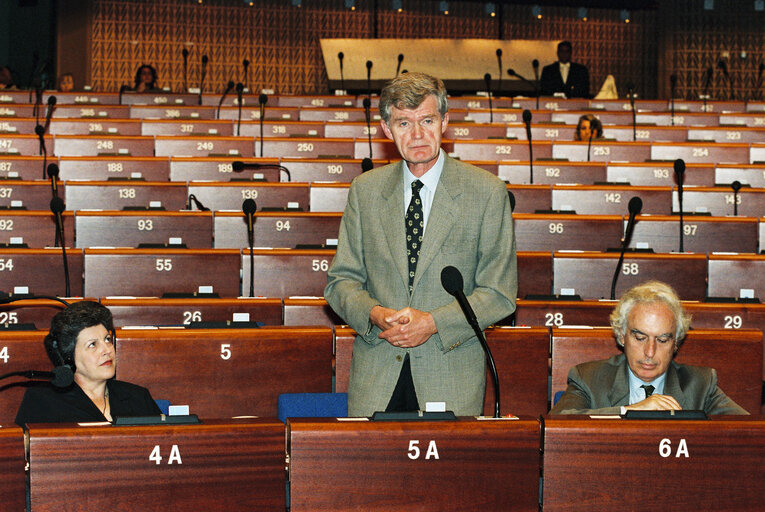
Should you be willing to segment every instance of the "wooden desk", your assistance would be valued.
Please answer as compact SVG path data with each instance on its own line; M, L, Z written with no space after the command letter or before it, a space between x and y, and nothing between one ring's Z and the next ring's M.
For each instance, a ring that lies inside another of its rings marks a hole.
M300 121L347 122L365 122L366 118L364 109L346 106L328 107L319 107L305 106L300 108L299 117ZM373 111L370 113L372 122L376 124L379 123L379 114Z
M500 161L506 160L515 161L529 161L529 149L527 141L493 140L455 140L453 151L461 160ZM552 143L548 141L536 141L532 143L534 159L546 160L552 158Z
M531 129L533 141L537 141L548 140L552 141L559 140L573 140L575 135L576 130L575 126L559 124L551 125L542 124L532 124ZM508 139L527 140L525 125L520 124L507 125L506 135ZM535 119L535 123L540 121ZM482 137L486 139L491 137Z
M521 326L556 327L577 325L592 326L609 326L609 317L616 303L615 301L576 301L564 300L554 301L519 299L516 304L515 325Z
M313 250L281 249L265 250L261 249L253 251L254 269L254 290L255 296L275 297L306 296L323 297L324 289L327 284L327 272L336 251L319 249ZM250 251L244 248L241 252L242 284L242 296L249 296L250 270Z
M158 182L169 181L170 167L168 158L146 157L91 157L63 157L59 159L60 179L65 180L80 180L103 181L114 179L128 180L132 178Z
M169 211L176 211L184 209L187 201L187 188L185 183L147 182L128 180L124 181L94 181L80 182L72 181L67 183L65 196L67 209L72 210L90 209L117 210L134 207L139 208L145 208L155 204Z
M513 212L524 213L534 213L539 210L546 211L552 209L552 197L550 185L542 184L525 185L517 184L511 184L506 187L509 192L512 192L515 198L515 207Z
M372 147L371 156L370 153L369 141L365 138L356 138L354 144L354 153L353 157L356 159L361 159L370 157L376 160L395 160L401 157L393 141L386 139L372 139L371 143ZM444 140L441 145L445 152L451 153L451 142Z
M0 352L3 356L0 360L0 371L7 373L18 371L38 370L47 371L52 370L52 364L46 353L43 344L43 339L48 331L8 331L2 330L0 334ZM6 427L14 424L15 418L25 392L31 381L18 377L11 377L0 382L0 425ZM3 309L0 315L12 320L16 312ZM0 496L5 488L3 484L0 488ZM39 326L43 328L50 327L50 321L47 326ZM0 447L2 444L2 435L0 435ZM16 470L23 473L23 467ZM0 507L2 507L2 500L0 500ZM0 429L1 434L5 429Z
M759 299L765 300L765 255L713 255L709 256L708 297L742 297L750 294Z
M15 180L37 180L42 179L44 164L44 156L22 156L9 154L0 152L0 177ZM46 161L46 165L52 163L58 163L58 159L52 155Z
M140 130L140 134L146 136L166 135L185 136L196 136L200 135L217 136L233 136L233 125L230 120L177 120L173 119L167 120L145 119L139 122Z
M650 158L651 145L647 142L616 142L597 140L590 145L590 161L602 161L609 162L614 161L641 162ZM587 161L588 142L584 141L571 142L557 141L553 144L552 157L558 159L566 159L572 161Z
M50 182L48 180L44 181L38 179L34 181L25 181L9 180L0 182L0 212L4 209L22 207L27 210L35 210L50 211L50 202L52 195ZM68 188L65 183L59 181L58 186L59 197L64 197Z
M170 104L149 105L143 104L130 104L130 108L129 117L135 119L173 119L196 120L211 120L215 118L215 109L210 106L199 106L195 105L189 106Z
M669 187L676 186L676 177L674 171L674 162L616 163L612 162L607 165L607 181L615 183L628 183L634 186L654 186ZM712 164L692 164L688 163L686 167L683 181L685 186L713 186L715 182L715 170Z
M489 511L538 510L539 486L539 423L535 420L479 420L464 417L456 421L424 422L393 422L339 421L335 419L294 419L288 420L287 430L291 508L293 512L322 510L343 511L357 510L374 511L438 510L444 511L484 510Z
M602 162L566 162L550 161L546 162L536 161L533 167L533 183L538 184L561 184L566 183L593 184L606 181L606 165ZM524 184L529 183L530 177L529 162L512 163L504 162L498 165L498 177L511 183Z
M265 109L264 120L272 120L276 121L289 120L298 120L299 114L299 107L273 107L269 106ZM260 120L260 108L257 102L257 97L252 104L243 105L241 109L241 118L242 122L249 120ZM239 117L239 109L235 106L223 106L219 112L219 119L227 119L232 120L236 123Z
M180 212L134 211L78 211L75 220L77 235L77 248L100 247L137 247L141 244L168 244L171 238L177 238L190 249L212 249L213 217L211 212L184 211Z
M311 183L310 188L310 212L343 212L345 208L349 191L350 183Z
M259 212L264 208L295 208L301 211L309 211L309 186L304 183L277 183L249 182L206 183L197 181L188 183L188 194L192 194L209 209L213 211L226 210L242 211L243 200L249 199L255 200Z
M154 156L154 138L138 136L121 136L107 134L103 135L59 135L55 136L54 153L58 157L65 156L129 156L150 157Z
M301 212L297 213L283 212L262 212L255 214L253 223L254 247L293 248L300 244L323 245L332 240L337 242L339 227L342 214L338 213L321 213ZM247 229L247 220L245 214L238 212L216 212L214 220L215 248L248 248Z
M74 118L99 120L114 119L125 119L129 118L130 107L126 105L108 104L96 104L94 105L88 104L82 105L57 105L53 113L53 119L66 118Z
M444 133L444 138L450 140L458 139L465 140L506 139L510 128L503 123L485 124L463 123L450 123ZM521 125L517 127L525 131L525 126ZM363 135L358 135L358 137L363 137Z
M20 239L30 248L38 248L53 247L57 230L54 216L51 212L42 211L0 210L0 244L9 244L12 238ZM71 211L62 213L65 236L65 241L68 246L74 245L74 215Z
M302 107L329 107L343 109L350 107L354 107L356 95L344 95L340 96L330 95L317 95L311 94L309 95L287 95L271 96L275 103L281 107L287 106ZM257 98L254 99L257 103Z
M670 215L672 203L671 189L667 187L643 187L624 185L595 186L575 185L571 186L563 185L553 185L552 192L552 208L556 210L574 211L578 214L627 215L629 202L633 197L637 196L641 198L643 204L642 213Z
M762 332L752 329L730 330L711 330L695 329L689 331L686 339L675 356L675 360L681 364L711 367L717 371L719 387L731 398L748 411L757 414L761 406L762 376L762 357L763 351ZM552 396L566 389L567 376L571 368L581 363L609 358L620 352L610 328L576 329L552 328Z
M683 210L687 212L708 212L715 216L734 215L734 194L731 188L725 187L705 188L699 187L690 189L684 189L683 202ZM765 189L757 188L743 188L738 191L737 200L738 204L737 212L739 216L756 217L763 215L763 204L765 204ZM673 191L672 207L673 211L679 211L679 205L677 195L677 191Z
M51 320L53 316L65 308L64 304L55 300L32 299L28 300L22 300L0 305L0 323L12 328L18 324L32 324L35 328L45 330L49 329ZM71 304L82 299L66 298L65 300ZM46 357L44 367L48 366ZM0 419L0 424L2 424L2 419ZM2 331L11 333L11 331ZM42 342L42 336L39 341Z
M247 182L253 180L271 182L279 182L282 173L277 167L279 163L278 159L256 159L235 157L198 157L190 158L174 157L170 159L170 181L179 181L183 182L199 180L226 182L232 181ZM269 166L261 169L245 169L239 172L234 172L232 162L238 160L247 163L255 163Z
M746 217L725 217L685 216L683 224L683 249L687 252L706 254L714 252L726 252L757 253L757 219ZM667 253L679 250L680 225L678 216L649 216L639 215L628 247L651 248L657 253ZM612 243L612 247L620 246Z
M616 288L616 298L629 289L650 279L662 281L673 287L684 300L701 300L706 296L707 254L649 254L637 253L625 255ZM609 298L612 278L619 258L619 253L599 253L587 252L575 253L555 252L553 264L553 288L555 294L559 294L564 290L572 290L584 299Z
M728 186L735 181L739 181L742 184L747 184L754 188L765 188L765 170L761 164L757 165L744 165L722 164L716 166L714 183Z
M630 125L628 126L607 126L603 127L603 136L608 139L614 139L621 142L640 141L661 141L684 142L688 139L688 129L684 126L650 126L642 125L635 128Z
M43 153L40 149L40 144L38 136L34 134L30 135L10 134L2 134L0 137L0 154L4 156L33 156L42 155ZM44 138L45 147L48 155L54 156L54 141L52 136L46 135Z
M733 127L727 126L725 127L694 127L688 128L688 140L696 140L707 141L719 143L758 143L762 142L765 137L765 132L760 128Z
M49 128L49 133L53 135L106 135L137 136L142 135L141 130L141 125L138 120L116 119L106 119L100 120L65 118L52 119ZM35 133L33 129L28 133Z
M255 156L260 157L266 156L271 157L307 158L318 159L336 158L347 159L354 158L354 139L329 139L273 137L264 142L262 155L260 148L260 140L255 145Z
M340 182L349 183L356 177L362 173L361 160L353 159L340 160L336 159L315 160L307 159L295 159L285 158L281 160L281 165L287 168L290 172L292 182L306 182L310 183L319 182ZM389 163L387 159L383 160L373 161L375 168Z
M247 420L205 420L201 425L120 427L107 426L85 427L72 424L36 424L29 427L30 489L32 509L38 511L129 509L134 510L235 510L284 511L286 505L284 477L284 425L276 419L251 419Z
M272 120L263 122L263 130L264 138L277 137L347 137L342 135L329 135L325 133L325 125L320 122L290 121L278 121ZM247 121L241 123L241 136L260 138L260 121Z
M26 503L26 485L24 473L25 459L23 431L18 427L9 424L0 427L0 481L2 481L2 488L0 488L0 512L17 512L25 509Z
M175 93L168 91L157 91L137 93L132 91L127 91L122 95L121 102L124 105L139 106L154 106L157 108L174 108L178 106L190 105L192 109L198 104L198 95L186 93Z
M28 287L29 294L65 297L66 294L62 252L60 248L50 248L46 249L0 249L0 290L7 291L13 291L15 287ZM83 250L67 248L66 251L70 278L71 296L77 297L82 296L83 290L82 280L83 268Z
M331 327L344 324L346 323L334 312L323 298L286 298L283 300L284 306L284 326L325 325Z
M115 327L134 326L186 326L194 322L224 322L232 320L234 314L241 313L248 314L250 322L261 322L266 325L282 325L282 299L248 298L222 298L212 299L196 298L172 299L150 298L103 298L100 302L112 311ZM314 322L301 325L319 325Z
M188 404L191 412L202 417L227 417L243 415L277 416L277 397L283 393L328 392L332 391L332 330L326 327L267 327L258 329L197 329L117 330L118 359L117 378L143 385L151 391L153 397L167 399L173 404Z
M169 157L214 157L227 156L231 158L247 158L253 156L254 139L250 137L230 137L202 135L197 137L189 136L156 136L154 144L155 155Z
M650 158L654 160L664 160L673 161L679 158L683 159L686 163L705 163L709 164L724 163L750 163L749 156L749 144L725 143L653 143L651 147Z
M519 251L517 254L517 264L518 286L517 296L521 298L531 295L548 295L551 293L553 280L553 256L551 252L541 251Z
M127 296L158 297L167 292L185 293L189 294L197 292L200 286L212 286L213 292L222 297L236 297L240 296L239 271L239 251L219 249L86 249L84 271L86 296L98 297L113 296Z
M721 417L706 421L652 421L592 420L581 417L563 418L559 416L544 419L544 481L543 502L545 511L631 510L635 511L676 510L709 510L724 511L757 510L765 507L763 486L765 471L762 461L765 456L765 423L758 418L736 417Z
M522 251L544 251L575 250L604 251L611 247L617 247L623 232L623 221L622 216L549 214L530 214L516 213L514 215L517 250Z
M548 328L506 327L494 327L486 330L485 335L495 361L499 378L500 390L501 414L528 415L537 416L546 413L548 401L547 384L550 337ZM346 393L348 389L355 331L347 327L335 327L335 391ZM489 416L494 415L494 387L492 377L487 366L485 395L483 413Z

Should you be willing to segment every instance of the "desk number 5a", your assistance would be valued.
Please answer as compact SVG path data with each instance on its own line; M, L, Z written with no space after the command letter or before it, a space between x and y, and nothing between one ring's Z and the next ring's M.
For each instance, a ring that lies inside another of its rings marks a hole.
M409 449L407 454L410 459L415 460L419 458L420 456L419 440L410 440L409 445ZM438 460L439 456L435 440L431 440L428 445L428 447L425 455L425 459L427 460L432 458Z
M660 441L659 446L659 453L662 458L666 458L671 456L672 452L671 443L671 439L665 438ZM675 454L675 458L679 458L682 456L689 459L689 454L687 445L686 440L681 438L679 443Z
M182 464L182 461L178 445L172 445L169 456L167 464L170 465L175 463ZM158 466L161 462L162 458L159 445L155 445L149 457L149 461L154 461Z

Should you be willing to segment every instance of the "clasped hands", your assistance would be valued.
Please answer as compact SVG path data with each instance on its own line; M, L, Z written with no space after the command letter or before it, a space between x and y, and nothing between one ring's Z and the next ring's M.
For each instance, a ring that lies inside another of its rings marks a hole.
M407 307L398 311L378 305L373 308L370 313L370 320L383 331L378 336L396 347L405 348L411 348L425 343L431 336L437 332L435 322L431 314L413 308Z
M639 402L635 403L625 407L626 410L682 410L682 408L675 398L669 395L654 394Z

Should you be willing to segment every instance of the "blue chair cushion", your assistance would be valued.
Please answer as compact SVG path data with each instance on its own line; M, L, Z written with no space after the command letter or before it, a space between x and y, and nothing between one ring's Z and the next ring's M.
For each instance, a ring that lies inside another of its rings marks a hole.
M278 398L278 417L284 423L288 417L347 417L347 393L297 393L289 394L281 394Z

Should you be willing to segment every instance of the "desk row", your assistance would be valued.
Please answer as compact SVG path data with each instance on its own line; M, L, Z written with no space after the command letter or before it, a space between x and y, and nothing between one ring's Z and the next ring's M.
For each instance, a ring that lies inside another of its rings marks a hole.
M122 156L66 157L16 156L0 155L0 177L8 179L34 180L41 178L43 166L55 162L60 168L59 178L63 180L141 180L161 182L206 180L210 181L325 182L349 183L362 172L362 159L269 158L243 159L246 168L234 172L233 157L191 157L130 157ZM598 162L569 162L557 160L537 160L530 165L528 161L510 162L469 161L512 184L573 184L594 185L600 183L613 183L640 186L676 186L677 180L673 162L616 163ZM735 181L756 188L765 188L765 166L758 164L687 164L683 182L686 187L701 186L729 185ZM377 167L390 163L389 159L375 159L372 164Z
M105 297L110 296L158 297L173 294L188 296L199 293L216 294L222 297L261 296L265 297L322 296L327 282L327 272L336 251L328 249L258 249L253 251L236 249L66 249L71 287L69 293L65 292L61 249L0 249L0 291L24 290L36 295ZM651 278L670 284L684 300L703 300L707 297L726 298L765 298L765 255L665 254L636 253L625 256L616 289L616 296ZM522 252L518 252L518 297L557 295L578 295L585 299L597 299L610 297L611 282L619 257L619 253L583 252Z
M348 138L290 137L283 136L260 139L254 137L196 136L128 136L104 134L100 135L53 135L44 138L44 148L36 135L4 135L0 136L0 151L10 156L36 156L45 153L59 157L91 156L136 157L226 157L234 159L257 157L311 159L359 159L367 157L379 160L395 160L401 157L392 140L376 138L369 140L365 137ZM530 145L526 140L503 139L495 140L444 140L442 146L446 152L462 160L495 162L508 161L527 161L531 158L544 160L555 159L583 162L590 161L616 162L673 161L680 158L689 163L715 164L720 163L749 164L765 161L765 144L758 143L686 142L630 142L598 140L590 144L586 141L537 140Z
M259 211L304 212L343 212L346 207L349 183L309 183L221 182L192 181L188 182L149 182L133 180L110 181L67 181L58 184L58 193L65 201L67 210L102 210L179 211L195 208L216 211L241 211L244 199L254 199ZM507 185L515 213L559 213L593 215L624 215L628 213L628 205L633 197L641 197L643 214L669 215L680 210L678 191L672 187L617 185L514 185ZM765 202L765 188L689 187L683 191L683 210L685 214L756 217L762 216ZM50 210L51 186L46 180L18 181L0 182L0 209ZM191 203L191 194L197 201Z
M277 416L278 396L285 393L308 393L347 392L355 333L349 328L307 327L274 326L261 328L209 329L194 328L118 329L116 378L148 387L155 399L167 400L174 405L188 405L191 413L204 417L230 417L246 415ZM496 327L487 330L487 340L495 360L499 378L502 414L545 414L557 393L565 390L569 369L580 363L608 358L620 352L610 328L548 328ZM741 328L737 330L692 330L675 358L678 363L715 367L720 387L744 409L756 414L761 409L763 372L762 331ZM52 367L41 342L47 331L0 331L4 372L46 369ZM0 425L14 420L26 386L24 379L14 377L5 381L0 396ZM484 414L493 414L495 395L491 374L487 371ZM450 400L444 398L448 410Z
M225 248L248 248L247 219L243 212L155 211L101 211L79 210L75 212L63 212L65 243L78 248L115 247L135 248L175 246L196 249ZM626 216L614 215L526 214L516 212L514 219L516 244L519 251L562 251L566 250L605 251L619 247L626 223ZM257 212L253 218L254 246L260 248L286 248L335 247L342 215L338 213L286 212ZM692 253L708 254L716 252L757 253L765 250L765 218L692 216L684 219L682 230L683 250ZM55 219L52 213L40 211L0 210L0 244L20 248L46 248L54 242ZM679 251L680 229L678 216L639 215L628 247L659 253Z
M465 418L449 422L375 422L293 418L285 425L274 418L221 420L204 420L201 425L120 427L64 425L33 425L28 431L29 447L25 450L23 432L17 427L0 428L0 471L4 484L2 512L24 509L24 461L29 460L31 510L44 511L79 509L102 510L114 508L114 503L129 503L132 510L181 510L284 511L288 502L292 511L408 510L573 511L624 509L639 511L684 509L759 510L765 507L765 471L761 462L765 454L765 421L760 417L720 417L707 421L638 421L555 417L540 419L525 417L514 421ZM665 478L650 478L657 467ZM99 479L98 492L92 490L92 480ZM646 500L646 487L653 489ZM625 474L633 475L625 485Z

